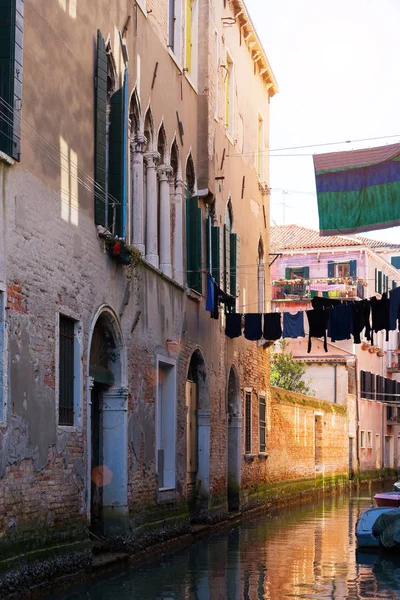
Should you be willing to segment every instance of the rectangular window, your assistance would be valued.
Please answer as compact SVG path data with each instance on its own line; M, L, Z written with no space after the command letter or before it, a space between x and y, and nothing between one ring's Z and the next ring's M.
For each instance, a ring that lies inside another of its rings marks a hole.
M372 431L367 431L367 446L368 448L372 448Z
M266 453L266 401L265 397L260 396L259 399L259 441L260 453Z
M198 48L197 50L198 40L198 0L186 0L186 11L185 34L185 69L191 80L195 85L197 82L197 56Z
M215 75L214 73L215 79L215 118L218 119L219 117L219 36L217 30L214 35L215 49Z
M59 327L59 425L74 426L74 380L75 362L74 358L75 352L75 321L60 314Z
M182 11L181 0L169 0L168 28L168 46L174 54L179 63L181 60L181 37L180 33L181 29L181 17Z
M396 269L400 269L400 256L395 256L397 257L392 256L394 257L391 257L391 263Z
M260 181L264 181L264 156L263 152L264 148L264 122L260 114L258 115L257 138L257 173Z
M287 267L285 270L285 280L294 280L294 283L287 283L283 291L287 294L297 296L303 296L306 291L306 284L304 280L309 280L309 266L303 267Z
M0 290L0 422L6 421L6 405L5 382L5 333L5 294Z
M232 59L228 53L226 57L225 88L225 125L229 133L233 134L234 110L234 64Z
M360 448L365 448L365 431L361 430L360 433Z
M245 397L245 453L251 453L251 446L252 448L251 439L251 435L252 431L251 424L252 417L251 413L252 407L252 396L251 392L246 392Z
M168 359L159 360L158 366L157 397L157 413L156 420L157 424L156 435L156 441L157 451L156 455L158 479L158 487L161 489L174 489L176 481L175 458L176 454L175 450L176 428L176 382L175 365L169 362L163 362Z
M21 118L22 98L22 74L23 52L23 36L24 4L23 0L9 0L0 2L0 95L2 101L0 123L0 150L18 161L20 160Z

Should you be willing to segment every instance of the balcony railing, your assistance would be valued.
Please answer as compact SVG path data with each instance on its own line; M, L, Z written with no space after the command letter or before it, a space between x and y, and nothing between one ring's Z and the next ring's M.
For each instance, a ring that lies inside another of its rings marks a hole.
M311 299L315 296L320 296L328 298L355 298L364 299L364 286L362 282L350 277L345 281L335 278L332 279L314 280L313 281L300 279L288 280L274 280L272 283L272 299L276 300L295 299L293 300Z

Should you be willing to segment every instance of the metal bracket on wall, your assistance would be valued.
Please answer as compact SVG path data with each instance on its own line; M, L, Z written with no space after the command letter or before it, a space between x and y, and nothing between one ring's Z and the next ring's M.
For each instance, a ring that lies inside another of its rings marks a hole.
M278 258L282 256L282 253L269 253L269 256L274 256L274 259L269 263L269 267L271 267Z

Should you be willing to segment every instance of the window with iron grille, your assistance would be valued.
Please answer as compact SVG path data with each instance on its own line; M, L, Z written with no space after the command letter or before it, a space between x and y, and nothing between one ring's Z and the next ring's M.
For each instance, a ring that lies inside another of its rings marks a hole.
M245 453L251 453L251 410L252 406L251 397L251 392L246 392L245 399Z
M75 329L75 321L60 314L59 329L59 425L74 426L74 359Z
M266 401L265 397L259 396L259 429L260 453L266 453Z

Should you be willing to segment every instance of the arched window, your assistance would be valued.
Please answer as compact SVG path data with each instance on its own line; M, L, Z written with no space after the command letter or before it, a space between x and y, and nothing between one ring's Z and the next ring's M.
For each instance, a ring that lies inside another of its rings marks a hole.
M144 124L144 135L146 139L145 168L144 167L145 211L146 234L145 238L146 256L146 260L156 267L159 268L158 243L158 218L157 167L159 159L159 155L156 149L153 118L149 107L146 113Z
M171 166L172 170L171 185L171 211L173 227L172 232L172 249L173 275L176 281L183 284L183 195L183 183L178 144L175 138L171 148Z
M130 213L131 221L131 243L137 247L145 255L145 238L144 193L144 160L143 156L146 145L146 138L142 132L141 112L139 98L135 89L131 98L129 114L131 127L130 132L130 157L131 179L131 209Z
M187 282L188 286L199 293L202 293L202 240L201 236L202 230L202 216L201 209L198 205L198 198L195 194L196 183L194 165L193 160L190 154L186 164L186 246L187 268Z
M258 247L258 312L263 313L265 309L265 275L264 252L264 247L263 242L260 236Z
M166 134L163 123L160 127L157 142L157 149L160 165L158 169L157 202L157 217L158 227L157 232L159 255L159 264L161 271L172 278L171 239L171 209L170 186L170 177L172 169L169 164L169 159Z

